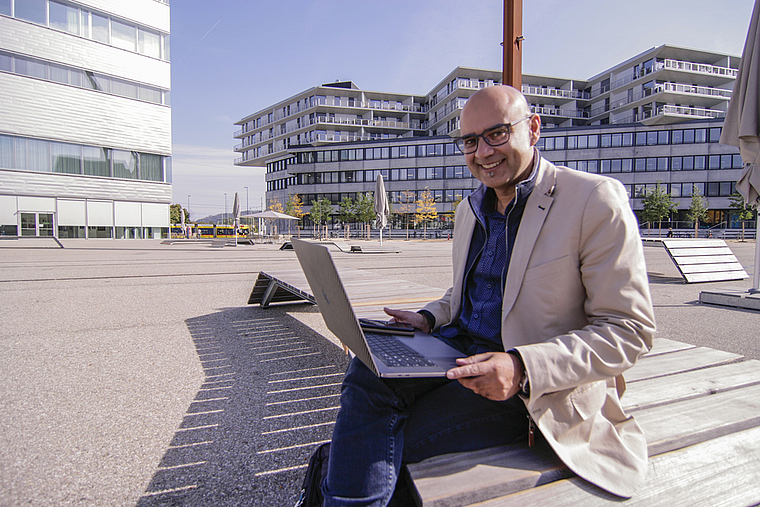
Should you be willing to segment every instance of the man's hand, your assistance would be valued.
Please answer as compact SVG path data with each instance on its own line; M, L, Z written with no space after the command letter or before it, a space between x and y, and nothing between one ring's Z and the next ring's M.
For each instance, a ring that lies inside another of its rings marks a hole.
M458 367L450 369L447 373L447 379L457 379L464 386L478 394L494 401L503 401L518 393L519 388L524 372L520 358L515 355L502 352L490 352L463 358L457 359Z
M395 310L386 307L384 309L385 313L392 317L392 320L396 322L401 322L409 324L416 328L421 330L426 333L430 333L431 330L427 319L419 313L401 310Z

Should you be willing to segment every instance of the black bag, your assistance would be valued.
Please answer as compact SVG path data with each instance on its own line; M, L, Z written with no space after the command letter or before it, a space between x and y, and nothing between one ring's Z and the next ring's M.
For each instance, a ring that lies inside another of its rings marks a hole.
M298 501L296 502L295 507L321 507L323 499L320 487L327 474L327 468L329 456L330 443L326 443L319 446L310 458Z

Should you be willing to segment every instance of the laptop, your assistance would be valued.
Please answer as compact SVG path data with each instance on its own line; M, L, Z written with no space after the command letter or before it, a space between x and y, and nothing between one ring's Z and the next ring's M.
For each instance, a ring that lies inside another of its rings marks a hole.
M456 366L456 359L466 355L435 337L416 329L412 337L385 333L375 333L363 330L354 312L329 251L326 246L292 238L292 243L300 263L327 327L371 370L381 378L396 378L445 377L446 371Z

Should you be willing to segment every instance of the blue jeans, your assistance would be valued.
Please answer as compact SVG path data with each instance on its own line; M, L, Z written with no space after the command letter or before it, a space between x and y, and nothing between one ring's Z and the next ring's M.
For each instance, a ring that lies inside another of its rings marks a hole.
M342 385L341 404L333 434L327 476L322 486L325 507L340 506L386 506L392 497L402 464L418 462L434 455L479 449L492 446L509 444L527 433L527 412L522 401L517 396L502 402L491 401L465 388L458 382L445 379L382 379L376 376L358 359L354 357L349 366Z

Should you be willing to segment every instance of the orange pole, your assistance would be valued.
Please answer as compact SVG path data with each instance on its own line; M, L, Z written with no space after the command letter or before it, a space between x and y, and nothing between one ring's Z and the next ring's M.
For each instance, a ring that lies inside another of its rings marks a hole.
M522 0L504 0L503 70L502 79L502 83L512 86L520 90L522 82L522 43L523 39L522 32L522 11L523 4Z

